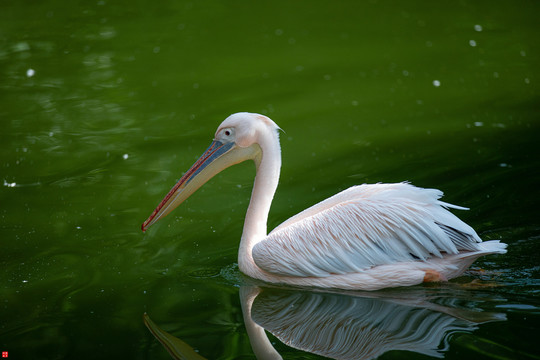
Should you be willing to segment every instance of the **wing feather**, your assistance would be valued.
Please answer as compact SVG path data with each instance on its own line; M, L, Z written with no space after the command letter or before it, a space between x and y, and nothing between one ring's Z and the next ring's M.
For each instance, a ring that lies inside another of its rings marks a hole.
M256 264L263 269L272 273L288 276L307 276L324 277L329 275L363 271L374 266L406 261L426 260L432 257L442 257L442 253L456 254L462 250L479 250L477 243L481 241L473 229L447 210L447 208L465 209L437 200L443 195L439 190L418 188L407 183L389 184L361 185L350 188L306 210L279 226L253 248L253 257Z

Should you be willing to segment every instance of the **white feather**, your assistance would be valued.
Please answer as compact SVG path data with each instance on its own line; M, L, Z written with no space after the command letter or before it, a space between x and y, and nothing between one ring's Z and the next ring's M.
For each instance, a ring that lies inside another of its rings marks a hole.
M448 207L464 209L438 200L443 195L440 190L418 188L407 183L396 184L383 184L363 185L352 187L306 210L279 226L253 248L253 259L258 266L271 273L288 276L320 277L364 271L375 266L395 263L429 259L434 257L441 258L443 253L456 254L462 250L475 251L483 249L477 243L481 241L473 229L447 210Z

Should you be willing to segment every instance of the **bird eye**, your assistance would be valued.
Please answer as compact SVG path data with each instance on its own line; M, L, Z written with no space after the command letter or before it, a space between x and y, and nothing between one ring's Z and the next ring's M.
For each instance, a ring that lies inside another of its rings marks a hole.
M227 136L230 136L231 134L230 130L225 130L224 134Z

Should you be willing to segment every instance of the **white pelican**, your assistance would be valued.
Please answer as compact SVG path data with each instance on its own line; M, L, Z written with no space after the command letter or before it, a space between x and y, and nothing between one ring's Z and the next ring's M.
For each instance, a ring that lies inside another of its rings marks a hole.
M327 288L374 290L387 287L416 285L428 281L444 281L459 276L477 258L483 255L506 252L506 245L496 240L483 242L472 228L453 215L447 208L466 209L437 200L443 195L440 190L419 188L406 183L361 185L349 188L309 208L286 221L267 235L267 219L272 200L278 184L281 164L281 152L277 125L266 116L249 113L238 113L230 116L221 123L210 146L169 192L142 226L143 231L169 213L212 177L229 166L252 159L256 166L256 175L239 247L238 266L243 273L266 282Z

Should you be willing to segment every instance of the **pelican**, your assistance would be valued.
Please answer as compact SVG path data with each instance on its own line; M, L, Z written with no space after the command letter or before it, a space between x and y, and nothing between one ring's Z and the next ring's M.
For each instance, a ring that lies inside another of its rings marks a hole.
M142 225L143 231L168 214L216 174L230 166L248 160L253 160L256 166L256 175L239 245L238 264L240 271L249 276L266 282L300 286L344 289L375 290L388 287L409 286L427 282L446 281L460 275L481 255L506 253L506 245L498 240L482 241L474 230L450 212L449 208L467 210L465 208L440 201L442 194L441 190L420 188L405 182L389 184L365 184L351 187L295 215L267 234L267 220L272 200L278 185L281 165L281 152L279 140L279 128L274 121L263 115L243 112L231 115L220 124L208 149L181 178Z

